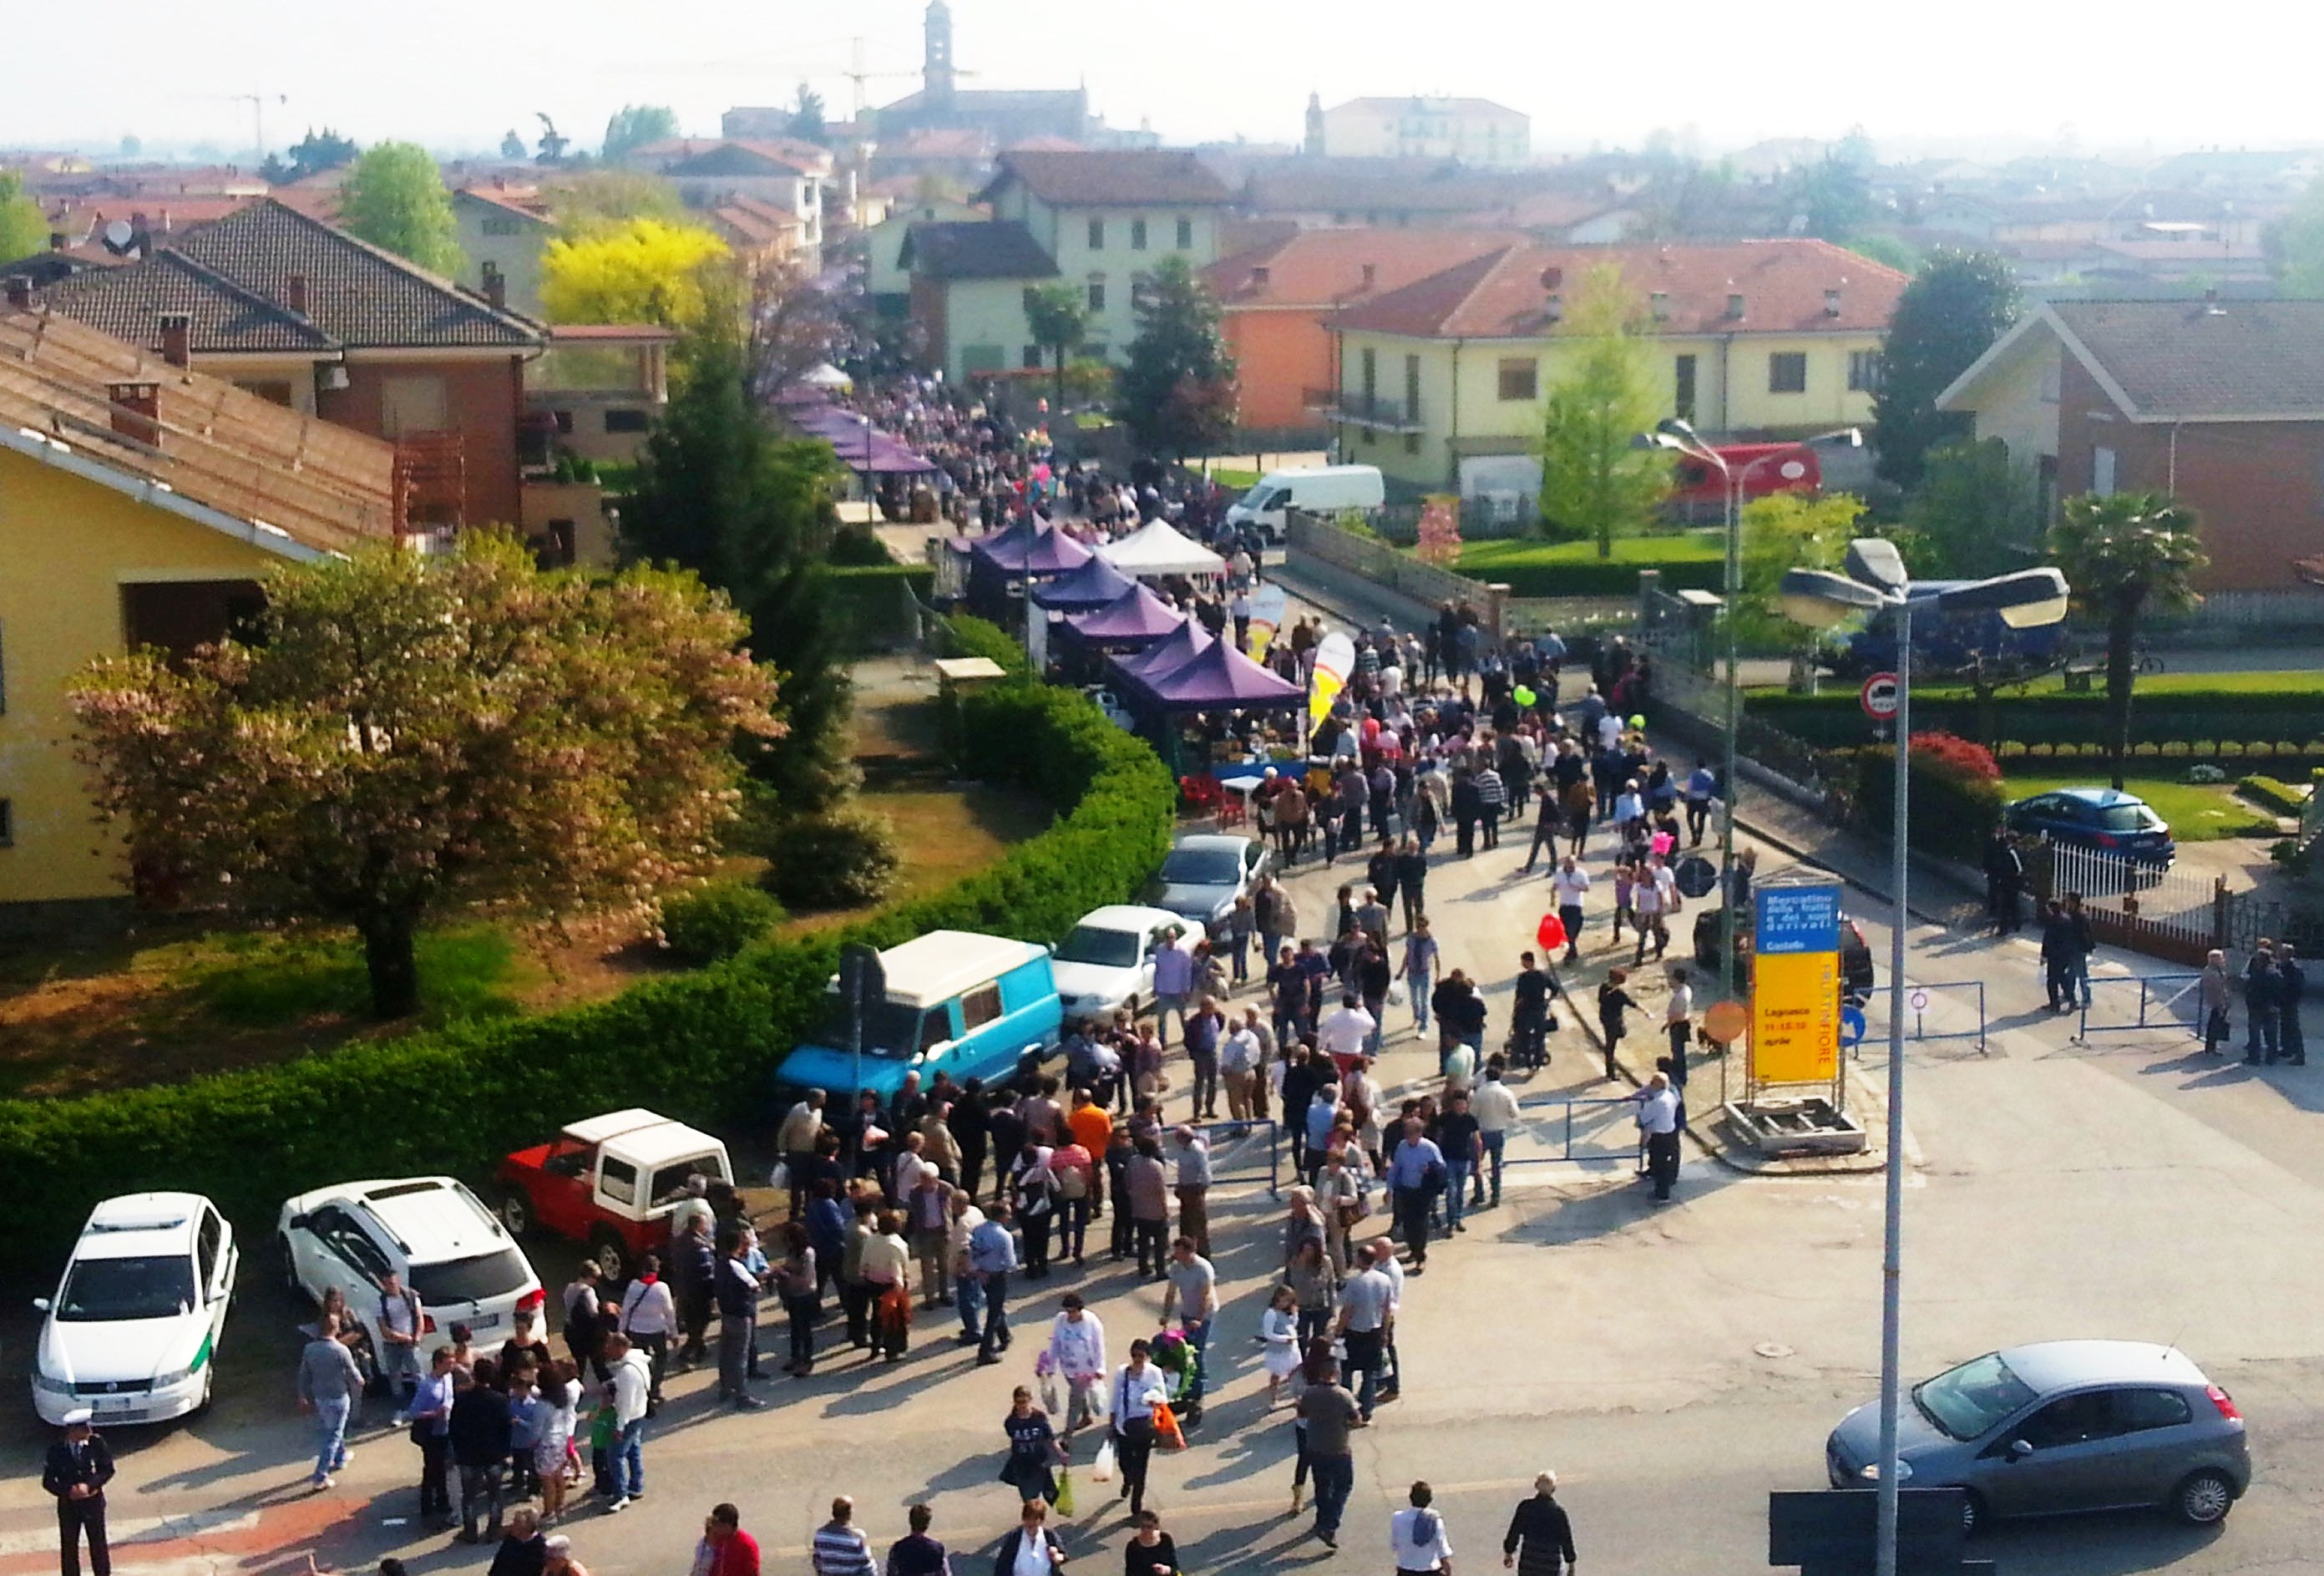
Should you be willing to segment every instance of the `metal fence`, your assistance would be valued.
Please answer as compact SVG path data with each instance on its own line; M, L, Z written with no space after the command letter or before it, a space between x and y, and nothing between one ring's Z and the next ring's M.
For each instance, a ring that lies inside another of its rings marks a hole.
M1548 1093L1519 1097L1520 1121L1541 1147L1538 1153L1509 1156L1508 1166L1572 1162L1599 1163L1629 1159L1637 1153L1639 1143L1635 1120L1636 1103L1628 1098L1581 1097Z
M1209 1147L1213 1184L1264 1181L1271 1195L1280 1194L1283 1140L1279 1124L1272 1120L1241 1121L1217 1121L1197 1124L1195 1129Z
M1974 1040L1979 1055L1988 1052L1987 985L1982 980L1933 982L1906 982L1904 1035L1908 1043L1964 1039ZM1850 1055L1860 1057L1865 1041L1885 1045L1888 1039L1887 1016L1891 997L1886 986L1875 991L1859 1009L1864 1015L1865 1032L1849 1049Z
M2199 972L2176 972L2135 978L2094 978L2084 999L2073 1040L2086 1042L2092 1034L2175 1029L2197 1036L2202 1032ZM2098 1005L2102 991L2106 1006Z
M2079 892L2098 939L2181 963L2200 963L2228 926L2228 897L2222 880L2200 877L2096 849L2044 841L2027 862L2029 888L2038 899L2049 900Z

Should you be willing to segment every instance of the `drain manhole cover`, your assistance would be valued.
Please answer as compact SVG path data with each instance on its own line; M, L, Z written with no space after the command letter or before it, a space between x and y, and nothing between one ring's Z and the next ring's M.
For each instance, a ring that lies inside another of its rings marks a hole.
M1755 1353L1765 1359L1775 1359L1794 1356L1794 1349L1784 1344L1775 1341L1765 1341L1754 1346Z

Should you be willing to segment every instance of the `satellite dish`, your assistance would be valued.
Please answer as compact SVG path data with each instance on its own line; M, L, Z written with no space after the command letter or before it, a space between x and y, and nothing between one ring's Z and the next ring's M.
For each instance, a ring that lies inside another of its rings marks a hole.
M108 248L117 253L126 253L134 240L134 231L127 220L116 219L106 223L103 232L103 239Z

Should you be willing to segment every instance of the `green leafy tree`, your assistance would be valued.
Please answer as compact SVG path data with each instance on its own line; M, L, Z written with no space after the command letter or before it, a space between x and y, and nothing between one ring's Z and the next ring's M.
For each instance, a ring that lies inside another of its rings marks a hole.
M2009 262L1991 252L1937 248L1903 293L1889 327L1884 349L1882 387L1875 396L1879 475L1908 491L1919 484L1927 451L1936 444L1965 435L1961 419L1935 410L1936 397L2004 333L2020 312L2020 293Z
M1904 521L1926 541L1935 559L1934 573L1949 577L1979 578L2028 567L2042 556L2045 530L2040 482L2032 465L2012 463L2006 446L1997 438L1978 442L1941 445L1926 454L1922 483L1904 505Z
M515 130L512 128L505 133L501 142L499 150L502 159L511 161L522 161L527 155L526 144Z
M1238 408L1237 369L1222 336L1218 304L1184 256L1174 253L1165 258L1134 296L1133 308L1137 329L1117 385L1121 403L1118 413L1139 453L1167 454L1183 462L1187 456L1216 451L1227 442L1234 429Z
M1852 235L1843 243L1845 249L1907 275L1916 273L1923 264L1923 257L1920 251L1899 237L1890 234L1870 233Z
M1807 234L1834 242L1852 234L1871 218L1875 211L1870 191L1868 170L1836 152L1829 152L1824 158L1794 172L1788 195L1793 213L1804 217Z
M2282 295L2308 299L2324 297L2324 177L2320 177L2282 217L2268 226L2264 237L2266 254Z
M1843 492L1817 496L1784 490L1747 502L1740 515L1741 590L1734 613L1739 639L1744 644L1799 647L1806 639L1803 630L1783 615L1777 603L1778 585L1785 571L1795 567L1829 569L1838 567L1867 507L1862 500Z
M601 156L604 162L617 162L640 147L678 135L678 121L674 110L665 106L626 106L608 118Z
M178 664L150 650L90 663L68 695L103 811L125 825L135 865L251 915L346 923L363 936L375 1015L403 1018L420 1005L414 935L423 921L467 904L547 918L617 904L644 909L658 889L704 866L737 802L736 736L777 734L772 677L739 650L743 621L691 576L633 567L613 578L540 570L519 542L493 532L467 532L447 556L382 546L275 572L257 642L225 641Z
M25 192L21 173L11 170L0 170L0 262L15 261L42 251L48 244L49 224L39 204Z
M780 675L788 732L752 753L751 769L788 814L826 809L854 785L845 739L850 695L825 571L836 521L831 500L835 457L825 443L782 439L750 393L751 358L737 313L713 311L687 330L670 401L644 447L632 487L619 507L620 542L625 558L688 568L730 597L750 621L752 653Z
M458 277L466 269L451 200L434 159L415 143L385 143L374 145L356 159L341 191L341 220L348 231L423 268L448 277Z
M2194 513L2164 493L2087 493L2066 501L2061 521L2049 530L2050 557L2068 579L2075 604L2103 624L2107 639L2107 742L2114 788L2123 788L2135 676L2135 647L2141 624L2149 615L2182 613L2201 600L2193 582L2209 563Z
M1651 526L1670 485L1671 465L1666 451L1633 447L1637 436L1650 429L1662 413L1655 406L1636 295L1625 282L1618 263L1596 264L1582 277L1558 336L1573 346L1569 372L1547 391L1541 449L1543 475L1539 503L1543 521L1555 533L1594 539L1600 558L1610 558L1613 539Z
M673 183L657 175L602 169L558 176L543 186L543 193L561 238L576 241L646 218L673 225L692 222L682 198Z
M1065 370L1068 355L1084 342L1089 319L1084 292L1064 281L1051 281L1028 287L1023 300L1028 331L1035 344L1051 349L1055 359L1055 408L1062 413L1065 390Z
M567 151L572 140L559 132L552 117L545 112L535 112L541 129L536 158L538 163L547 166L559 165L565 162Z
M552 322L575 324L650 323L680 328L703 315L714 271L729 256L729 248L715 233L696 226L672 226L657 219L641 218L575 240L551 238L542 253L540 293L543 308Z
M362 152L354 140L340 135L327 125L319 134L310 127L301 140L287 151L295 179L301 179L353 163Z
M787 126L788 133L792 137L819 144L826 143L829 137L825 104L823 97L803 81L798 87L795 107Z

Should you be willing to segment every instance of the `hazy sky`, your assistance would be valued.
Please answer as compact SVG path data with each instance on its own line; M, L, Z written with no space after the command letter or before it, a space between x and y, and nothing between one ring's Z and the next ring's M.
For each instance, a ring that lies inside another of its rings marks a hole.
M1167 140L1296 141L1306 97L1436 91L1488 97L1531 113L1536 150L1635 146L1663 126L1713 152L1770 136L1836 136L1860 122L1886 151L1908 151L1931 140L2106 149L2265 146L2324 140L2309 48L2323 32L2310 0L2262 0L2208 23L2205 13L2144 0L1951 0L1942 6L1670 0L1655 5L1546 5L1529 0L953 0L963 87L1066 87L1086 79L1095 108L1117 126L1148 122ZM671 104L687 132L714 132L724 106L787 101L802 77L823 91L835 117L848 110L850 35L866 42L874 105L912 90L920 60L921 1L569 0L549 6L475 0L116 0L52 39L0 91L0 146L203 141L237 156L252 146L250 107L228 96L263 92L271 146L326 123L362 141L410 137L444 150L492 144L512 125L530 138L543 109L581 146L594 146L611 111L626 101Z

